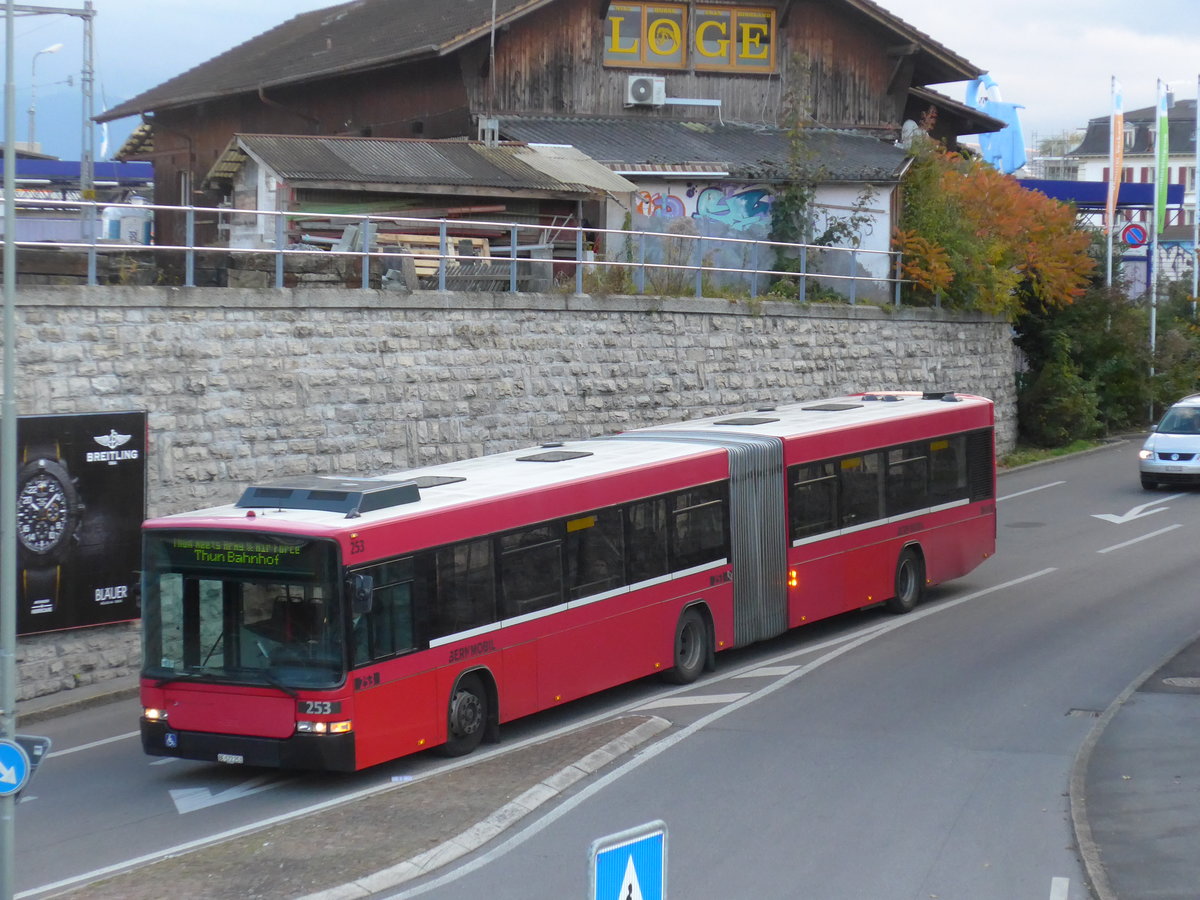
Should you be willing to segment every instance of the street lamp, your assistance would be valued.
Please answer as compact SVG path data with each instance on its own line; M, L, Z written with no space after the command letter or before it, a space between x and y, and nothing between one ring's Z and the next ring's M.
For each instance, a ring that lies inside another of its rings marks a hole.
M31 99L28 111L28 149L32 152L37 152L35 137L36 93L36 65L38 57L43 54L49 54L56 53L65 46L61 43L56 43L35 53L32 60L31 69Z

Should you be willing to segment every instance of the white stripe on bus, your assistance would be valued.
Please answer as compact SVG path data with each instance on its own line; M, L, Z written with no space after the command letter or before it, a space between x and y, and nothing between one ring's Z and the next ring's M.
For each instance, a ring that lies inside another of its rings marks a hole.
M864 523L839 529L835 529L792 541L792 547L815 543L836 537L850 534L889 524L893 524L927 515L968 505L973 501L962 499L942 504L883 519L874 520Z

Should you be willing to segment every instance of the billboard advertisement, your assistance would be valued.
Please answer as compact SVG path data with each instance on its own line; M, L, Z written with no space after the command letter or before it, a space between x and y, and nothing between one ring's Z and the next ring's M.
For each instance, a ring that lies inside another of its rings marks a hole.
M105 413L19 417L17 425L17 634L28 634L131 620L138 617L139 530L146 513L146 414L143 410Z

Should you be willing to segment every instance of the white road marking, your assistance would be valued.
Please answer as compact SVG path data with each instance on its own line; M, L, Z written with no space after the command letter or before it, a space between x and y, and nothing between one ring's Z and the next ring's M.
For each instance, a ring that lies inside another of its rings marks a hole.
M633 711L640 711L658 708L699 705L725 704L737 701L748 695L746 692L739 693L704 695L696 695L680 696L652 701L635 707Z
M207 787L202 787L183 789L173 789L168 792L180 815L228 802L281 786L294 780L294 777L282 777L278 775L265 775L250 779L240 784L215 793Z
M45 758L50 759L89 749L138 736L140 732L131 732L60 750L50 752Z
M998 503L1021 496L1064 484L1067 482L1060 480L1036 487L997 498Z
M765 666L741 673L732 677L739 678L770 677L776 677L789 674L799 667L797 666Z
M1049 900L1068 900L1070 882L1068 878L1060 877L1056 877L1052 879Z
M1168 507L1162 506L1153 509L1149 508L1185 496L1184 494L1173 494L1133 507L1125 514L1093 514L1093 517L1114 524L1122 524L1161 512L1166 511Z
M1159 530L1097 551L1096 552L1100 554L1106 553L1148 540L1182 527L1182 522Z

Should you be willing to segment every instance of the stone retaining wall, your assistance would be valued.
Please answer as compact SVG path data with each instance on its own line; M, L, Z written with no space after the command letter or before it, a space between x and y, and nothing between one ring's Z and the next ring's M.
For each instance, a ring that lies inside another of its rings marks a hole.
M997 402L998 444L1006 450L1016 441L1014 355L1009 325L992 317L925 309L798 305L784 302L741 304L712 300L520 294L406 294L384 291L80 286L24 289L17 295L19 414L148 410L148 513L154 516L232 500L250 481L302 473L371 474L650 424L863 390L896 388L953 390L987 395ZM18 697L25 699L136 671L136 627L119 625L20 638Z

